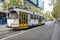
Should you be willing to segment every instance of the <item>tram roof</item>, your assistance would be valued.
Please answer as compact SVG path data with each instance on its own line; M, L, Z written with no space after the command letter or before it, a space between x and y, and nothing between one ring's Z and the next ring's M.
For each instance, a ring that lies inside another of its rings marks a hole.
M14 9L10 9L9 12L13 11L20 12L25 12L29 14L32 14L33 16L33 14L38 16L42 16L42 17L44 16L36 12L32 12L27 10L22 9L18 9L16 8Z
M31 14L32 14L34 13L23 9L12 9L10 10L9 11L9 12L13 11L20 12L25 12Z

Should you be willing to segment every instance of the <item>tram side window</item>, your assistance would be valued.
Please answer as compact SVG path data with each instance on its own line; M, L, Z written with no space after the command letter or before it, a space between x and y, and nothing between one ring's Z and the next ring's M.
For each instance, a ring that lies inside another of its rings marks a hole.
M38 19L38 16L36 15L34 15L34 19Z
M44 20L44 17L41 17L41 20Z
M39 17L40 21L42 21L42 17L40 15Z
M38 19L38 16L36 16L36 19Z
M31 15L31 19L33 19L33 15Z
M31 19L37 19L39 18L35 15L31 15Z
M36 16L34 14L34 19L36 19Z
M37 16L37 19L39 19L39 16Z
M44 20L43 16L42 19L43 20Z

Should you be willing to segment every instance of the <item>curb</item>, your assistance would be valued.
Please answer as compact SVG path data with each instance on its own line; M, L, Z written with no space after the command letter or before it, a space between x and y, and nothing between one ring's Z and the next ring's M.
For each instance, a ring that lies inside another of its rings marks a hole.
M53 32L52 37L52 39L50 40L58 40L57 28L57 23L56 25Z

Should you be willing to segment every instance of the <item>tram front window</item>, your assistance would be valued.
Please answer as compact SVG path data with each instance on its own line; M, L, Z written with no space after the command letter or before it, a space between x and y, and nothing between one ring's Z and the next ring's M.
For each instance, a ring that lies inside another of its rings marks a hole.
M9 13L8 16L9 19L17 19L18 17L18 13Z

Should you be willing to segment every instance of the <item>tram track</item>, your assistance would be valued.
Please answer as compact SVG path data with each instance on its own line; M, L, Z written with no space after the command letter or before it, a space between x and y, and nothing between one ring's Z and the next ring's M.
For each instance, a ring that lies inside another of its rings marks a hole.
M10 36L20 33L27 32L25 31L31 30L37 28L35 27L32 28L24 29L17 31L19 30L8 29L10 30L4 30L0 31L0 39Z
M0 39L5 37L10 36L16 34L20 32L23 32L25 30L18 31L14 30L10 29L12 30L6 30L0 31Z

